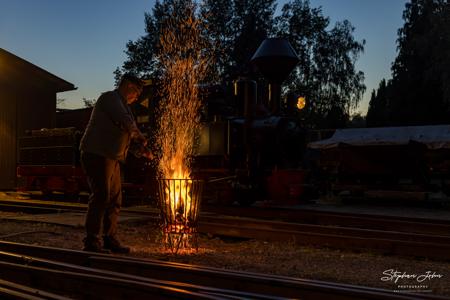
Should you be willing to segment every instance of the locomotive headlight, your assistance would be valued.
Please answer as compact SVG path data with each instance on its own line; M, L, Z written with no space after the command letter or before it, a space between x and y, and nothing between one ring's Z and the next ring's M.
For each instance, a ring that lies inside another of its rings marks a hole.
M302 110L305 107L306 103L306 98L302 96L299 96L297 99L297 104L296 106L298 110Z

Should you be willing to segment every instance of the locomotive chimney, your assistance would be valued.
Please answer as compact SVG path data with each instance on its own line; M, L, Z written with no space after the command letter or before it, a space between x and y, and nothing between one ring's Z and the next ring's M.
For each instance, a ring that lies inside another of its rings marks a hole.
M286 39L278 38L266 38L261 44L251 59L251 63L257 67L257 68L269 82L269 97L267 102L267 106L273 114L278 113L280 108L281 94L281 85L299 61L294 49Z

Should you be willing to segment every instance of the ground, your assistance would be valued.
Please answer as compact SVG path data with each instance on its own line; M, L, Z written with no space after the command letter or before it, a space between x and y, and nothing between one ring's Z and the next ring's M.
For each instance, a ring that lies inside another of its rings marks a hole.
M213 236L201 235L199 239L199 247L198 252L173 254L162 246L160 229L149 223L125 222L120 225L120 240L133 248L130 256L193 264L220 268L289 276L299 278L343 283L383 288L390 290L396 290L400 289L412 292L429 292L435 294L450 296L450 262L433 261L415 258L381 255L368 252L360 253L328 249L299 246L291 241L280 243L267 242L254 240L245 240L227 239ZM23 221L5 220L2 216L11 216L11 213L0 213L0 239L10 241L76 249L81 248L84 231L82 227L71 227ZM416 275L415 279L400 278L397 282L389 275L396 271L400 274Z

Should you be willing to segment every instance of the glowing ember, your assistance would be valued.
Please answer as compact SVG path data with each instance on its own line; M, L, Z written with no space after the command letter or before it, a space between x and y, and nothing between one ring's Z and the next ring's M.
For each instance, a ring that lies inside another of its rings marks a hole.
M195 231L194 225L198 215L199 198L194 201L193 188L195 181L190 179L190 161L193 151L194 141L199 128L199 111L201 107L201 102L198 96L198 86L204 75L207 65L204 56L203 43L200 34L200 22L195 16L196 5L187 1L172 7L173 15L164 22L160 43L161 50L158 57L163 72L162 81L162 100L160 108L160 120L157 141L162 153L159 165L160 176L165 179L160 181L161 210L164 218L163 230L166 237L166 243L173 249L172 242L181 247L191 247L189 241ZM173 234L178 235L173 242ZM201 191L200 187L195 192Z
M302 110L306 105L306 101L305 97L300 96L299 98L298 96L297 103L297 108L298 110Z

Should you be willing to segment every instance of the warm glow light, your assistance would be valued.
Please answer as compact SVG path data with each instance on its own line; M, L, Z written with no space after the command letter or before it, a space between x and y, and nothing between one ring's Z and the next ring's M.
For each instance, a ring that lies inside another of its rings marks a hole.
M301 96L297 98L297 105L296 105L298 110L302 110L305 106L306 105L306 101L305 97Z
M180 251L184 253L189 253L194 250L198 251L197 232L196 226L198 218L200 201L202 186L202 181L187 179L160 179L160 186L161 201L160 205L163 221L162 227L165 247L173 253Z

